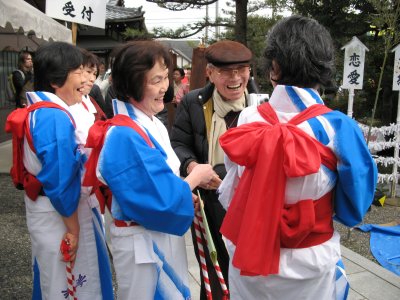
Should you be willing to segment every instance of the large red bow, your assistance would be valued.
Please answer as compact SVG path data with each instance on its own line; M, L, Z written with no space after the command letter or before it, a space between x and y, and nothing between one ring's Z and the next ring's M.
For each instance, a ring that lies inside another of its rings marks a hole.
M302 112L285 124L281 124L268 102L258 107L260 114L270 123L256 122L242 125L233 129L228 130L220 139L221 147L233 162L246 167L237 188L221 228L220 232L235 244L236 248L232 264L239 269L243 275L260 275L277 274L279 270L280 245L280 225L285 196L286 178L291 177L305 176L317 172L321 164L321 159L329 166L335 168L335 157L332 151L301 130L296 125L308 119L330 111L327 107L320 105L314 105Z

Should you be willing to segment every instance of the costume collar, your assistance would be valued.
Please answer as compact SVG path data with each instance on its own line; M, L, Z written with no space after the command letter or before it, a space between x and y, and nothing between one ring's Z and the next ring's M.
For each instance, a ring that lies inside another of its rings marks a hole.
M168 157L164 149L160 144L164 145L164 140L160 139L158 130L156 128L163 124L159 121L157 117L153 117L153 119L151 119L145 114L143 112L136 108L130 103L124 102L117 99L113 99L112 102L114 113L114 115L122 114L128 116L133 120L148 134L150 139L153 143L162 153L164 157ZM164 126L165 132L167 132L165 128Z
M279 85L275 87L270 99L269 102L274 109L279 112L284 112L289 113L300 112L311 106L315 104L324 104L317 90L309 88L301 88L292 86Z
M55 94L48 92L43 92L37 91L35 92L27 92L28 106L37 102L42 101L50 101L57 104L66 109L69 110L69 106Z

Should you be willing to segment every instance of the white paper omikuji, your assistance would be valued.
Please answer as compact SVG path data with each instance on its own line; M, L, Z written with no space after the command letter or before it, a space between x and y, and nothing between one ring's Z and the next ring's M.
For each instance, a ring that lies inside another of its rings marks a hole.
M387 126L377 127L372 127L371 129L371 133L372 135L378 133L380 133L384 135L390 135L395 133L400 130L400 124L396 124L392 123L391 124ZM358 125L361 129L363 131L364 135L368 133L369 127L369 126L359 123L358 124Z

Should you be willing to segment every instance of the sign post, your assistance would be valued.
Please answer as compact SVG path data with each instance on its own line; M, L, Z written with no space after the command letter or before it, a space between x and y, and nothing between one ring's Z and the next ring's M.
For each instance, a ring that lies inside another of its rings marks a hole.
M349 90L349 97L347 115L352 118L353 114L354 90L358 89L362 89L363 85L364 66L365 60L365 53L368 49L358 38L354 36L351 41L343 46L340 50L345 50L344 62L344 66L343 81L342 88Z
M400 43L391 51L395 53L394 65L393 80L393 91L399 91L397 111L396 126L396 133L394 157L393 173L392 174L393 178L391 190L391 198L395 198L396 196L397 175L399 154L400 131L399 129L400 125Z
M46 1L46 15L56 19L72 22L72 29L71 27L72 34L73 44L76 45L77 29L77 24L81 24L105 29L106 11L106 0L54 0L50 1Z

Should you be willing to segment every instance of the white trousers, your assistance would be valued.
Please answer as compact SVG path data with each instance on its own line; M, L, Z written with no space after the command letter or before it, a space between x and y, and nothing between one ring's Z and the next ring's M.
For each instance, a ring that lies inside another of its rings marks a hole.
M280 263L279 268L279 274L266 276L241 276L240 271L232 265L232 261L230 261L229 272L229 283L231 299L236 300L240 299L245 300L254 299L277 300L289 300L293 299L312 300L319 299L328 300L332 300L336 299L336 283L335 279L336 271L336 264L340 259L340 252L339 235L335 232L333 237L326 242L320 245L308 248L298 249L281 249ZM236 247L228 240L226 240L229 254L232 259Z
M40 287L42 298L51 300L58 299L63 299L67 289L66 263L62 261L60 250L61 239L66 231L61 215L55 211L47 197L39 196L35 202L25 196L27 224L30 235L32 246L32 260L37 262L40 275ZM100 286L98 262L95 237L93 229L92 212L92 207L98 205L96 200L85 197L81 197L78 207L78 214L80 226L80 232L77 257L73 271L75 279L76 293L77 299L102 300L102 295Z
M117 279L118 287L118 299L125 300L153 300L157 294L157 299L185 299L181 292L186 289L190 293L188 283L188 271L185 242L183 237L147 230L141 226L123 227L117 227L112 223L110 227L110 232L112 245L113 261ZM162 270L167 263L173 271L174 284L170 279ZM159 254L154 249L154 242L159 250ZM160 262L160 252L165 260Z

